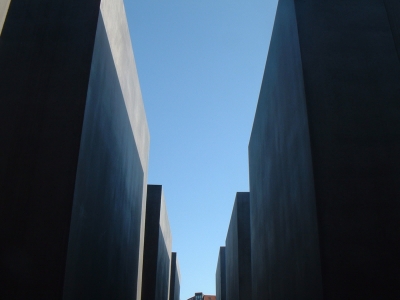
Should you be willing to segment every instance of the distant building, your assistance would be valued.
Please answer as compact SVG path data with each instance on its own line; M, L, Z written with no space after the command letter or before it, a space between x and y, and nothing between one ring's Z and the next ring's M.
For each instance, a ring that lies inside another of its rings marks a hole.
M214 295L203 295L203 293L199 292L200 293L195 293L195 296L188 299L189 300L216 300L216 296Z
M195 293L195 296L188 299L189 300L203 300L203 293Z

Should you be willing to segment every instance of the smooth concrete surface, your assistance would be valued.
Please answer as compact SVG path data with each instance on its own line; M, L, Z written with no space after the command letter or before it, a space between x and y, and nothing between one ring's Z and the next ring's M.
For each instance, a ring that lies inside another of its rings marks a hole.
M219 300L226 300L226 276L225 255L225 247L220 247L218 258L216 273L216 299Z
M250 218L250 194L247 192L237 192L226 239L225 253L226 299L233 300L248 300L252 299L251 266L251 241Z
M253 299L398 299L400 295L400 221L398 217L400 210L400 159L398 155L400 148L400 67L398 51L398 18L398 4L393 1L367 0L335 1L323 2L315 0L281 0L279 3L258 105L249 146L252 237Z
M129 118L141 160L143 167L147 170L149 151L149 132L139 82L130 36L123 0L102 0L100 6L102 15L110 45L113 59L116 69Z
M10 6L0 39L0 237L0 299L62 299L70 223L84 112L85 108L94 42L99 12L99 1L82 1L40 0L34 1L12 0Z
M176 252L172 252L171 269L170 279L170 283L169 300L180 300L180 281L181 283L180 275L180 271L179 264Z
M136 283L139 277L140 243L143 195L144 172L136 145L121 89L103 20L100 14L97 30L83 126L74 197L63 299L135 299L137 291Z
M6 18L9 7L10 1L12 0L0 0L0 37L1 35L2 29Z
M143 103L132 45L124 6L122 0L117 1L113 0L102 0L100 6L111 48L115 65L125 102L129 118L143 168L145 172L145 179L147 176L150 138L145 111ZM140 239L139 258L143 257L145 219L142 217L141 226ZM142 216L145 216L147 181L144 181L143 191ZM139 274L142 273L143 263L143 259L139 259ZM136 299L141 299L141 289L138 287ZM137 286L141 287L141 276L138 276Z
M147 178L150 136L144 107L139 82L129 30L123 0L101 0L100 8L108 38L115 66L129 118L133 134L136 144L143 169L145 173L143 177ZM143 257L144 234L145 218L142 218L141 225L140 240L139 257ZM145 216L147 180L144 180L143 187L142 216ZM142 274L142 267L143 260L139 259L139 274ZM136 299L141 299L141 289L138 287ZM141 276L138 276L137 286L141 287Z
M168 300L170 283L170 273L172 254L171 250L172 246L172 239L168 217L162 187L161 185L147 185L146 221L144 245L143 266L142 287L141 300Z
M316 208L313 184L312 164L302 66L295 9L293 0L284 0L279 2L264 75L249 145L250 190L251 204L252 270L253 296L254 300L269 299L317 299L322 299Z
M111 44L110 35L118 31L106 32L103 8L100 15L100 0L72 1L46 0L30 1L12 0L0 40L0 164L0 299L137 299L137 282L141 280L140 259L143 246L141 228L142 214L145 210L147 170L148 132L145 116L131 119L126 102L143 106L135 69L130 68L131 75L119 74L111 48L120 48ZM123 82L132 86L135 93L124 94ZM136 138L133 128L139 122L142 138ZM115 43L130 40L126 30L120 37ZM115 6L122 6L122 1L114 1ZM120 14L118 21L125 20L125 16ZM137 115L144 114L144 110L137 110ZM133 61L133 54L127 61ZM131 47L124 44L124 49Z

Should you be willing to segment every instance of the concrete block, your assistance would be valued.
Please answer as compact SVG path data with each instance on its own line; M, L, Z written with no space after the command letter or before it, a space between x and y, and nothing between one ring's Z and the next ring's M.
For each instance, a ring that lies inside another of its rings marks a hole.
M225 247L220 247L217 266L216 275L216 299L219 300L226 300L226 276L225 255Z
M169 296L171 259L172 238L170 228L164 197L161 185L148 185L147 192L146 217L145 237L143 263L142 292L142 300L168 300Z
M180 271L179 264L176 252L172 252L171 270L170 279L170 285L169 300L180 300L180 281L181 283L180 275Z
M397 299L400 295L400 239L399 199L400 193L400 122L400 77L398 16L400 12L398 1L360 0L323 2L315 0L280 0L278 7L249 147L251 214L253 299Z
M226 280L226 299L233 300L246 300L251 299L251 243L250 220L250 194L247 192L238 192L236 196L226 240L225 254Z
M1 299L136 299L141 276L140 253L143 249L142 215L145 208L149 136L144 110L137 110L137 117L130 112L132 106L143 107L122 0L113 1L114 13L105 10L104 5L107 1L77 1L41 0L30 2L13 0L10 4L0 40L0 148L0 251L2 259L0 263ZM126 59L126 67L116 64L117 54ZM122 48L125 52L117 53L114 48Z

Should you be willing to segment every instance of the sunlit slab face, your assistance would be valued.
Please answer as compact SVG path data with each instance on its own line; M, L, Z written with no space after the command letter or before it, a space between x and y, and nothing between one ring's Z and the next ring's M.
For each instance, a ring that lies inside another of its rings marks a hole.
M0 0L0 37L2 32L3 27L7 14L10 2L12 1L10 0Z

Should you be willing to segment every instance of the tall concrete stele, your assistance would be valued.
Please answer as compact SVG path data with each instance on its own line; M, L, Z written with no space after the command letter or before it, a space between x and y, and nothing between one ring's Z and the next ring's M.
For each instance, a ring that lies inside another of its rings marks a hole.
M169 300L180 300L180 283L181 279L180 278L180 269L178 260L176 252L172 252L171 270L170 275L170 283L169 296Z
M227 300L226 295L226 274L225 253L225 247L220 247L218 258L216 273L216 299L219 300Z
M37 0L33 1L13 0L9 4L0 0L0 24L2 28L0 41L0 299L83 299L141 299L141 282L149 139L149 135L124 8L122 0Z
M142 299L143 300L168 300L170 293L171 259L172 257L172 238L165 200L162 187L161 185L148 185L147 190L146 216L143 264Z
M249 192L237 192L235 200L229 226L226 238L224 255L225 257L225 298L231 300L247 300L251 299L252 290L251 287L251 241L250 218L250 196Z
M253 300L281 299L400 299L400 42L400 0L330 0L280 0L278 7L249 147L252 248L252 276Z

